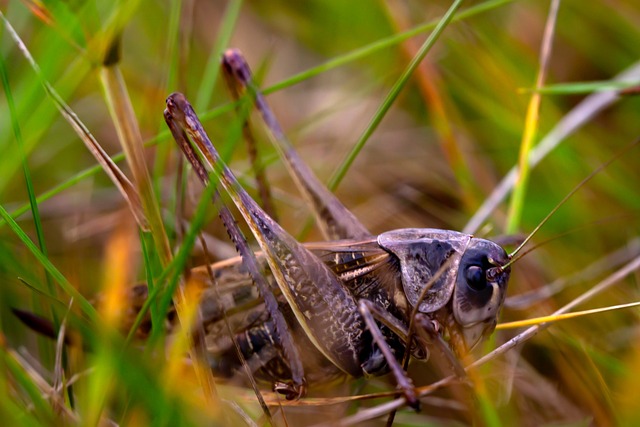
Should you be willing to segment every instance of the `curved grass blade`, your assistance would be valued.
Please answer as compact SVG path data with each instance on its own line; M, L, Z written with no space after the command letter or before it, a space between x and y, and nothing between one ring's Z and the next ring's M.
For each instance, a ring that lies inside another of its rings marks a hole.
M0 18L3 22L23 55L25 57L40 80L46 92L53 101L57 108L83 141L91 153L101 165L114 184L120 191L124 198L127 202L136 220L142 229L148 229L148 223L143 211L139 196L132 184L128 179L109 157L87 128L47 81L42 74L38 65L33 58L22 40L2 13L0 11Z

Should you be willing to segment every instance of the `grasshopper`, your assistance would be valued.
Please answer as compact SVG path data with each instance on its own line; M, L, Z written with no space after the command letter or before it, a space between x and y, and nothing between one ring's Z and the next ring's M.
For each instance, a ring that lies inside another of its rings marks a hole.
M456 367L457 361L493 331L506 293L510 272L509 257L503 248L494 242L455 231L432 229L398 229L373 236L314 175L287 141L265 100L252 86L249 68L238 51L230 50L224 54L223 66L236 94L246 92L252 97L298 187L309 201L327 242L300 244L262 209L240 185L231 171L223 162L184 95L176 92L167 98L164 116L174 138L204 185L214 185L214 176L228 194L259 244L261 252L256 254L249 250L230 213L215 196L222 219L241 256L208 266L217 284L202 297L201 311L211 365L221 375L231 375L241 367L231 340L236 340L242 355L257 376L272 383L275 389L291 399L304 395L307 386L345 375L356 377L381 375L391 371L410 406L417 407L419 403L402 365L410 355L423 360L435 349ZM234 337L224 336L220 324L225 315L233 325ZM205 274L205 267L195 272Z

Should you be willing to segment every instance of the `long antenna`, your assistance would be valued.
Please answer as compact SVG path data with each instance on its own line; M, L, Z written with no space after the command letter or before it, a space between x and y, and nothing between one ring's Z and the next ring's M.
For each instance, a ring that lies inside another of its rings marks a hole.
M583 186L596 175L603 170L614 161L633 148L640 142L640 138L636 140L619 150L614 156L594 170L578 184L556 205L534 229L514 251L509 255L510 261L501 267L503 270L512 264L523 256L515 257L539 230L555 213L559 208Z

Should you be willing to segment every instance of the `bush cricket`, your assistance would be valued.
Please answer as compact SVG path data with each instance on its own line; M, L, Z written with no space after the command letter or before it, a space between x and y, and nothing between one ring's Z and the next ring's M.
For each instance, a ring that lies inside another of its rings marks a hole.
M258 375L272 382L277 390L292 398L303 395L306 384L323 381L345 374L355 377L380 375L391 371L410 406L419 407L412 384L402 368L403 358L410 353L422 359L429 353L426 343L445 353L452 366L457 366L456 357L461 357L493 331L506 291L510 271L506 251L496 243L459 232L434 229L400 229L374 236L319 182L288 144L263 97L254 91L255 103L270 128L296 183L310 201L328 242L305 245L298 242L269 217L244 190L220 158L189 103L182 94L174 93L167 100L165 118L174 138L204 185L211 185L209 174L216 176L249 226L262 251L258 259L249 251L227 209L220 207L220 216L243 259L211 266L221 289L228 282L237 287L239 275L246 283L255 282L267 308L248 317L244 312L245 323L237 325L236 337L245 359L252 362ZM210 341L214 369L229 374L238 367L229 340L211 335ZM252 91L250 72L240 53L231 49L224 54L223 66L245 91ZM206 300L202 302L204 322L215 323L224 314L220 303ZM305 348L305 359L300 361L296 346ZM262 275L268 265L268 284ZM274 309L276 294L280 300ZM420 344L412 344L414 335Z

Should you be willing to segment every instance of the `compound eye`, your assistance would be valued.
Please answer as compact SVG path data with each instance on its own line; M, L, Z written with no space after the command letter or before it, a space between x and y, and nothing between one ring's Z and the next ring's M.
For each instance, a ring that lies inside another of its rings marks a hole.
M487 286L485 270L481 267L476 265L472 265L467 268L466 275L466 280L469 287L476 291L483 291Z

